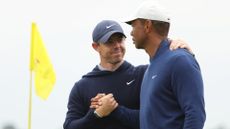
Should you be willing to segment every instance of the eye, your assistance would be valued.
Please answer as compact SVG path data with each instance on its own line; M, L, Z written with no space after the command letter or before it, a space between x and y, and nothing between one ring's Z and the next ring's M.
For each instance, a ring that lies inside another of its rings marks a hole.
M105 43L107 44L111 44L115 41L112 40L109 40Z

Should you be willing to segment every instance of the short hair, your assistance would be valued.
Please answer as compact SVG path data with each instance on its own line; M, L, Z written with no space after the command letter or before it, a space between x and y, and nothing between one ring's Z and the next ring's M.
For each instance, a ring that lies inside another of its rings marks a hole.
M155 29L158 34L164 37L167 37L169 32L170 24L171 23L161 21L151 20L152 24L153 25ZM138 19L140 20L143 25L144 23L147 19Z
M162 36L167 37L169 32L170 24L168 22L158 21L152 20L152 24L153 24L157 33Z

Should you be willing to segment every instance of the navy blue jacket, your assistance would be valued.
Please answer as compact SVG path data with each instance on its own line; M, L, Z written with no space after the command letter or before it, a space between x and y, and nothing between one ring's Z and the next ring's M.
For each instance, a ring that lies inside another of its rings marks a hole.
M140 92L140 88L144 73L148 65L145 65L136 67L125 61L117 70L112 72L108 71L103 71L99 70L97 66L89 73L83 76L74 86L71 91L69 98L67 115L64 124L64 129L139 129L139 110L140 102L139 104ZM90 99L96 96L99 93L113 93L114 97L119 104L118 108L117 108L108 116L100 119L96 117L93 113L93 109L89 108L91 103Z
M178 49L174 51L169 51L169 45L168 41L164 40L161 44L154 57L150 60L150 64L144 76L143 81L141 88L141 93L140 97L141 101L140 114L140 128L143 129L202 129L204 125L206 115L204 107L203 83L200 70L199 65L193 56L184 49Z

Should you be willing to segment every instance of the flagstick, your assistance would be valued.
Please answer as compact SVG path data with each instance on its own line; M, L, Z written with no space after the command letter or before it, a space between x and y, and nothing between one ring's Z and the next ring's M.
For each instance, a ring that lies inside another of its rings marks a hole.
M31 129L31 121L32 107L32 72L30 69L30 83L29 96L29 104L28 117L28 129Z

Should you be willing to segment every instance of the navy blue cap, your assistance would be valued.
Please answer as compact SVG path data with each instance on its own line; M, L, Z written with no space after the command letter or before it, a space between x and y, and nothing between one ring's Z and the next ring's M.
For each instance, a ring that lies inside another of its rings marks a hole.
M120 33L124 35L126 37L124 33L122 28L121 27L116 21L110 20L104 20L100 22L96 25L96 26L93 31L92 38L93 36L93 41L97 43L106 43L111 36L115 33Z

